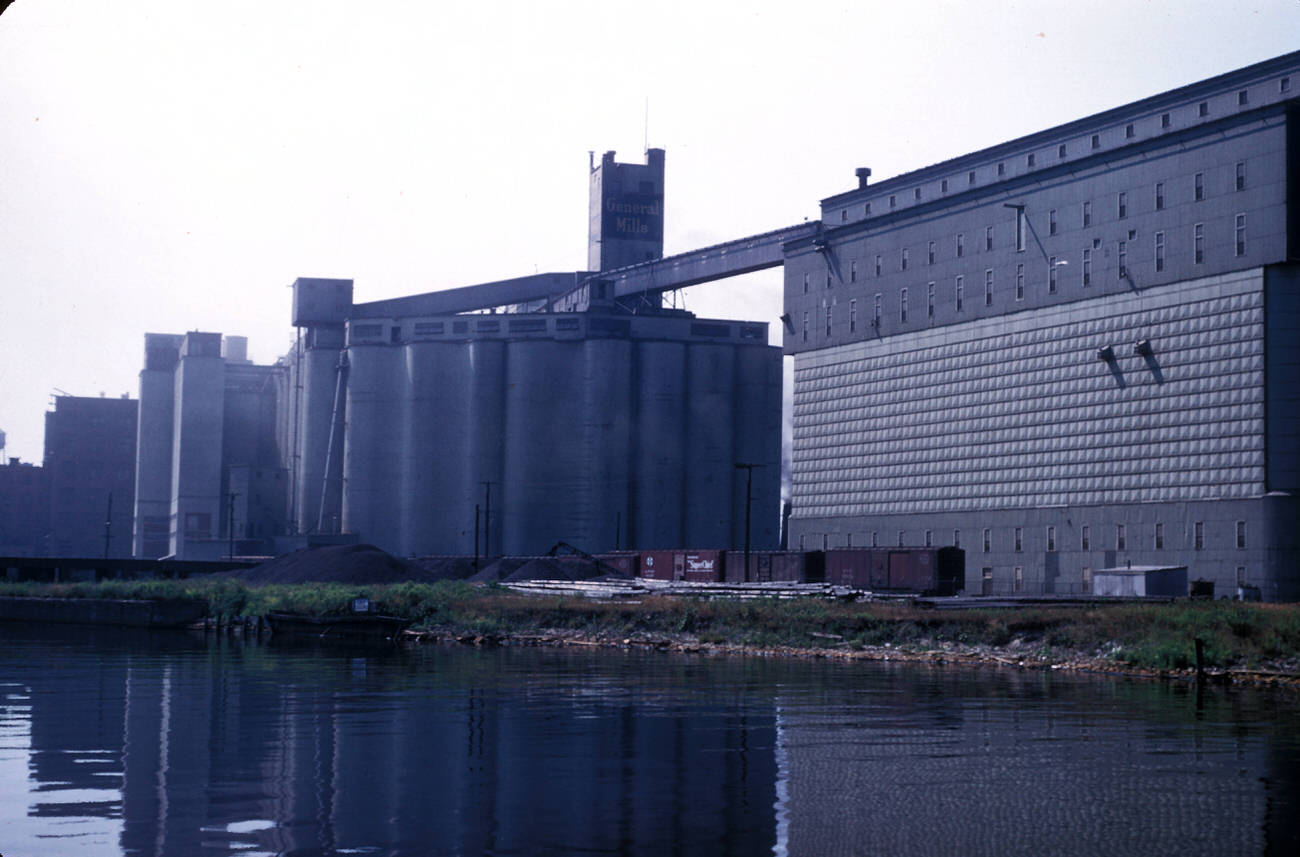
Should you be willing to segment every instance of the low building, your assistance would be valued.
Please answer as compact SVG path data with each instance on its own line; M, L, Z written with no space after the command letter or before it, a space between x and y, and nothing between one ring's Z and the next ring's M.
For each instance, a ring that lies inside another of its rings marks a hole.
M53 410L46 413L44 463L49 493L49 517L45 553L56 556L110 557L131 556L131 534L134 497L135 440L137 428L137 401L124 395L120 398L55 396Z

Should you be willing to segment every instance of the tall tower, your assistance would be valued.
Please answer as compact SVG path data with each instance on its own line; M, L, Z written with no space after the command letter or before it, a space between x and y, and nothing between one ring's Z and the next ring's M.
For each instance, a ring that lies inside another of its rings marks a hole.
M647 149L645 164L615 163L615 151L605 152L599 164L592 162L590 177L588 271L604 271L661 258L663 253L664 149Z

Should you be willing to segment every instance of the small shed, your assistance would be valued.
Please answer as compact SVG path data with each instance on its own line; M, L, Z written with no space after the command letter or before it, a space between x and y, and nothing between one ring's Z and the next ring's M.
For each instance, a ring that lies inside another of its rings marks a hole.
M1187 597L1189 592L1187 566L1132 566L1095 570L1092 576L1092 590L1094 595L1137 597L1158 596Z

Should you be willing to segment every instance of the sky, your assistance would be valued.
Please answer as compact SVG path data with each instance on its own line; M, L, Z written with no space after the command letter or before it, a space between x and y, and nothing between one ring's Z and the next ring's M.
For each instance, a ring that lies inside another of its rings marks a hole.
M857 166L873 168L873 182L1285 53L1300 46L1300 1L1154 0L827 2L619 2L240 0L16 0L0 14L0 421L10 457L41 461L44 417L55 394L137 396L145 332L216 331L248 337L250 358L272 363L291 343L289 284L299 276L352 278L358 302L585 266L589 151L616 150L618 161L641 162L646 145L666 149L665 251L671 254L816 218L820 199L855 187ZM769 321L779 337L781 273L773 270L682 291L676 304L702 315Z

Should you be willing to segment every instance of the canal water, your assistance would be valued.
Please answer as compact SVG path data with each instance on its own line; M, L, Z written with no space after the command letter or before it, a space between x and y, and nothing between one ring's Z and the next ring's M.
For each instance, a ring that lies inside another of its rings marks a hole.
M1286 854L1300 854L1300 699L1283 693L1006 669L704 657L601 650L478 649L439 646L351 649L245 644L174 633L0 625L0 853L7 855L495 855Z

